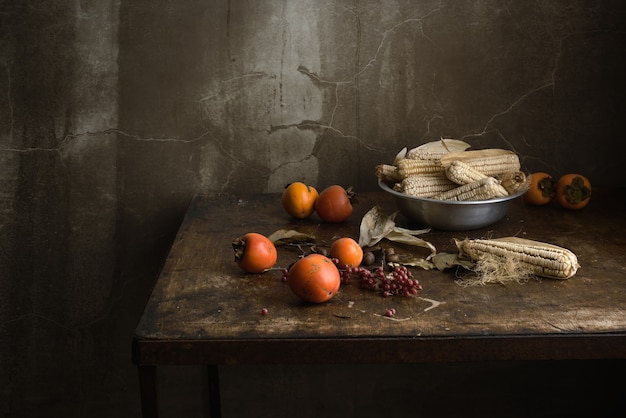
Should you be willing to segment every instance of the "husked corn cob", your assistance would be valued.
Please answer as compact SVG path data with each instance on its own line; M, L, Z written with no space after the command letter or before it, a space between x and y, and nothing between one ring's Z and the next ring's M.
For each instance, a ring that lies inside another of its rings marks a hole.
M485 178L460 186L433 196L434 199L445 200L470 201L471 200L486 200L494 198L509 196L507 192L500 184L499 181L492 177L483 177Z
M375 175L380 179L386 182L396 182L402 180L398 173L398 168L394 165L384 164L380 164L375 167Z
M534 275L557 279L567 279L575 275L580 266L575 254L569 250L551 244L514 237L486 240L476 239L456 240L456 244L460 252L475 262L488 255L514 260L525 265Z
M444 169L448 167L452 161L462 161L476 170L488 176L492 176L504 173L519 171L521 166L520 165L519 157L512 151L500 149L484 149L482 150L473 150L444 154L441 158L440 163Z
M412 175L434 175L442 177L446 177L444 171L439 161L437 160L426 160L405 158L397 161L396 164L398 168L398 174L402 179Z
M405 178L398 184L397 190L406 194L419 197L430 198L440 193L457 187L456 184L444 177L440 176L431 176L413 175Z
M416 149L413 149L408 151L405 158L409 159L424 160L432 160L439 161L442 155L446 153L445 151L437 152L420 150Z
M454 160L449 163L445 170L446 177L457 184L462 185L474 182L482 179L488 176L476 170L469 165L459 160Z
M529 184L529 180L525 174L521 171L516 171L514 172L504 173L495 177L500 180L501 184L507 191L511 195L522 191L526 189Z

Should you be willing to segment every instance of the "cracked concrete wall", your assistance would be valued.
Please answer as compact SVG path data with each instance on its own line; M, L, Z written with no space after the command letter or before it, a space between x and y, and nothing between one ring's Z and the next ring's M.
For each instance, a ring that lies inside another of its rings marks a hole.
M476 147L504 147L518 152L527 171L546 170L557 176L566 172L584 172L598 188L623 186L618 171L626 147L620 135L624 113L624 6L621 1L550 0L522 2L513 0L323 1L134 0L34 1L7 0L0 5L0 273L0 416L39 416L44 405L48 416L79 416L97 405L101 416L138 414L135 372L130 362L130 337L182 215L193 194L208 191L237 192L277 192L290 181L301 180L322 187L336 182L360 190L376 190L373 165L391 160L398 150L442 137L465 139Z

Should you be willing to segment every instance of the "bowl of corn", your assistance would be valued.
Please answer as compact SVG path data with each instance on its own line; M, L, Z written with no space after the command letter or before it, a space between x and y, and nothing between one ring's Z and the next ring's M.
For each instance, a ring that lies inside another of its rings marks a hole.
M403 149L396 157L393 164L381 164L376 166L375 171L381 189L393 197L399 210L410 224L426 226L441 230L456 231L479 229L495 223L504 217L513 201L524 194L528 188L528 178L522 171L518 155L512 151L498 148L473 150L463 141L443 139L439 141L427 143L410 150Z
M380 188L394 199L399 211L406 219L409 224L416 226L428 226L434 229L449 231L461 231L479 229L493 224L504 218L512 202L524 194L525 190L502 197L498 197L485 200L468 200L464 201L450 200L444 200L414 196L395 190L379 178L378 183Z

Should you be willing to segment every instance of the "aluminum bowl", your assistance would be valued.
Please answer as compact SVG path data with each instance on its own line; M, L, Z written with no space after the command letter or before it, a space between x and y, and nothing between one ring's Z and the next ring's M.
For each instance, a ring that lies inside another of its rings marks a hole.
M379 179L378 183L380 188L393 197L400 212L411 225L429 226L435 229L450 231L463 231L483 228L499 221L505 216L512 201L523 195L525 190L503 198L497 198L484 201L446 201L410 196L394 190L385 183Z

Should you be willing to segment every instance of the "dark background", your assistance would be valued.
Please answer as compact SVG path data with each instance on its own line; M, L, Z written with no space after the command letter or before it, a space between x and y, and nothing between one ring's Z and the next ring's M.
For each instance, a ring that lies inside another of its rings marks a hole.
M626 3L619 1L548 0L292 1L171 0L4 0L0 2L0 372L0 417L139 416L138 386L129 350L133 331L191 196L204 192L278 192L288 183L299 179L322 188L334 182L360 190L376 190L373 165L390 161L400 149L443 137L467 140L476 148L499 147L517 151L527 171L545 170L556 176L570 172L584 173L596 187L623 187L624 54ZM387 410L395 416L413 416L421 397L433 406L420 410L428 416L488 415L523 410L537 416L574 415L593 403L609 406L622 386L605 386L606 376L624 363L553 363L374 367L229 367L222 372L225 416L307 416L376 416ZM174 416L198 416L204 374L198 368L164 369L161 375L165 393L172 395L163 407ZM251 402L238 401L243 390Z

